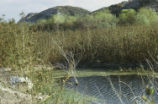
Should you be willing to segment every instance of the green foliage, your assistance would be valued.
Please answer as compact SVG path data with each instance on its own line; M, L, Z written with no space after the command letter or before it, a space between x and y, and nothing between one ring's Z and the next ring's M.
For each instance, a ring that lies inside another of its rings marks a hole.
M133 9L123 9L120 14L119 17L119 23L123 25L128 24L134 24L149 25L154 23L158 23L158 16L156 12L149 8L143 8L139 9L139 11L137 12Z
M72 24L76 21L78 17L74 16L71 16L59 14L58 15L54 15L50 18L48 20L44 19L39 20L37 23L44 24L48 23L55 24Z
M99 26L100 24L102 28L102 25L104 27L115 26L117 22L116 16L113 15L109 12L111 11L105 10L107 11L97 12L94 16L94 20L95 18L96 24L97 22Z
M145 91L148 96L152 96L154 92L154 88L152 87L146 86Z
M145 90L146 96L144 95L142 96L142 100L147 104L155 104L155 102L153 98L154 90L154 88L152 87L146 86Z
M86 28L103 28L112 27L121 24L121 25L138 24L149 25L158 22L158 16L156 12L151 9L147 8L142 8L137 12L133 9L123 9L120 14L118 18L112 14L111 14L109 10L105 10L103 11L97 12L80 17L75 16L61 15L63 14L54 15L50 18L47 20L40 20L39 23L44 24L51 24L51 28L52 27L57 24L65 30L65 29L69 28L71 29L81 28L85 29Z
M133 9L123 9L120 14L119 17L119 23L122 24L131 24L135 23L136 17L136 11Z
M87 15L83 17L82 17L77 20L77 24L79 24L78 28L79 27L82 27L80 26L86 27L92 26L90 27L92 27L96 24L92 23L94 22L94 17L91 15Z
M65 23L66 24L73 24L75 21L76 23L76 21L78 17L72 16L66 16Z
M55 24L61 24L65 23L66 17L63 15L62 15L58 14L60 15L55 15L51 18L53 19Z
M138 24L142 24L149 25L153 23L158 23L158 16L156 12L151 9L147 8L141 8L138 12L136 18L136 23Z
M44 19L40 19L40 20L36 22L39 24L43 24L47 23L48 20Z
M79 19L78 21L80 21L82 25L84 25L86 27L96 27L94 28L98 27L100 28L100 27L104 28L107 27L116 26L117 22L117 20L116 16L112 15L107 9L106 11L98 12L97 12L93 14L86 15L86 16Z

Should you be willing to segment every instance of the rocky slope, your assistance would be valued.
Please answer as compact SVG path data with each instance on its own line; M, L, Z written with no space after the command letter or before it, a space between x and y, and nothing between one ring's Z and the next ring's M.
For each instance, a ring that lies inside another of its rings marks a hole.
M81 8L68 6L56 6L58 7L50 8L39 13L31 13L26 16L26 17L21 19L20 22L35 22L41 19L47 19L51 17L51 16L56 14L59 13L65 15L75 16L79 15L77 16L88 14L89 12L90 11Z

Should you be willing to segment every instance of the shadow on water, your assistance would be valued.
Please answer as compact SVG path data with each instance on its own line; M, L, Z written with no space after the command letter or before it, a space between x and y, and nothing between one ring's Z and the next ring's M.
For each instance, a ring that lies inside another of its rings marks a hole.
M77 79L79 83L78 84L76 87L74 78L71 78L67 81L70 83L67 83L65 87L75 90L85 95L94 96L92 97L98 98L100 103L91 103L94 104L137 104L135 103L137 100L138 104L144 104L142 99L141 96L145 95L145 88L147 85L152 86L154 87L155 91L153 97L155 100L155 104L158 104L158 98L157 91L158 83L158 79L156 78L144 76L131 75L129 76L108 76L104 77L100 76L82 77L78 77Z

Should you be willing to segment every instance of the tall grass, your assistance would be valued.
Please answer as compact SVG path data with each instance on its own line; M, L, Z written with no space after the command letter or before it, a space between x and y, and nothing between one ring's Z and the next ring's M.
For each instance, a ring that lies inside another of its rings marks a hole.
M2 67L6 66L11 67L15 65L19 65L34 64L40 64L41 62L46 63L53 63L64 62L66 61L63 56L63 52L68 53L73 53L75 59L80 58L80 63L96 62L94 61L99 60L101 62L116 63L138 63L145 62L145 58L149 58L149 52L154 58L157 54L158 46L158 32L157 25L145 26L138 25L124 26L119 26L111 28L89 29L83 30L79 29L77 30L55 31L50 32L36 31L36 32L31 29L27 25L23 24L0 24L0 49L1 47L0 56L0 66Z
M30 66L34 65L38 63L38 58L37 54L39 53L35 53L37 41L37 33L33 33L35 32L28 30L30 29L26 27L28 26L24 24L4 23L1 23L3 24L0 24L0 49L1 47L0 54L0 67L9 67L13 69L11 70L18 70L29 69L29 65Z
M157 54L158 45L157 44L158 40L157 36L158 32L156 26L146 26L134 25L132 26L128 26L108 28L97 29L91 30L93 29L70 31L72 30L63 31L48 33L40 33L38 41L41 45L39 45L41 50L37 50L43 52L43 55L46 61L52 63L59 62L64 60L58 47L62 47L65 53L66 52L72 52L74 55L74 57L81 57L81 61L82 63L91 62L95 62L96 60L100 60L101 62L118 63L132 63L145 62L145 59L150 57L148 57L150 52L154 58Z
M0 67L9 67L16 71L25 71L29 70L33 72L33 66L41 64L53 64L62 62L63 63L67 62L68 66L70 69L70 74L74 74L74 70L77 65L76 60L79 64L92 62L96 62L96 60L100 60L100 62L111 63L125 63L123 64L131 63L135 64L136 63L142 63L151 58L150 56L156 57L158 50L158 32L157 25L144 26L140 25L118 26L110 28L106 28L84 29L55 31L35 31L27 24L17 23L19 24L11 23L0 23ZM34 86L33 91L30 93L34 94L42 92L42 94L48 94L51 98L56 96L55 102L60 100L64 98L61 94L59 99L58 94L54 95L56 91L60 91L60 89L54 87L59 86L53 78L53 69L51 73L44 70L42 72L30 73L29 77L33 80ZM61 103L69 102L68 104L74 103L68 100ZM74 101L78 104L78 100ZM77 79L76 82L78 84Z

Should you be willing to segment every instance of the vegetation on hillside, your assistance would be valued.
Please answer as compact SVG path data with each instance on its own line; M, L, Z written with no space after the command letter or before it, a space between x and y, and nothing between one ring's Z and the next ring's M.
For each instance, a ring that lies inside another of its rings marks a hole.
M29 14L25 17L20 20L20 22L31 22L35 23L40 20L43 19L47 19L51 18L52 15L56 15L61 14L69 16L82 16L89 13L89 11L78 7L66 6L57 6L53 8L50 8L39 13L31 13Z
M133 9L122 9L122 10L118 17L110 13L111 12L107 10L95 12L94 13L83 16L77 16L61 15L63 14L57 15L52 15L52 17L46 20L47 19L42 19L37 22L37 24L33 25L34 30L41 31L41 30L46 31L66 30L88 29L104 28L115 27L121 25L147 25L156 24L158 21L158 17L157 12L153 11L152 9L146 8L142 8L137 11Z

